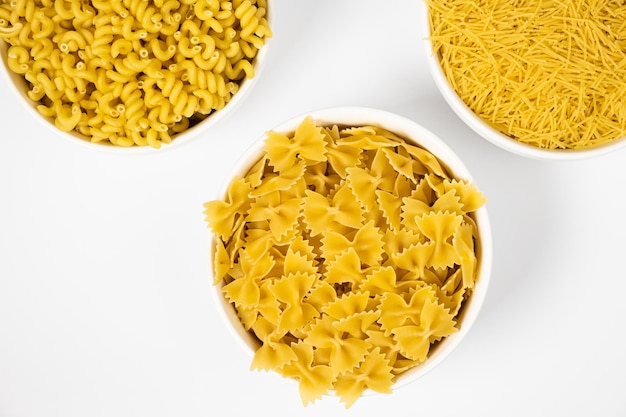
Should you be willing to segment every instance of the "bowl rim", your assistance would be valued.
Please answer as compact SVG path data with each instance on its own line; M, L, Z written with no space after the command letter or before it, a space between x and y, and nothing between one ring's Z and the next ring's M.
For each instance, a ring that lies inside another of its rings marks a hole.
M293 132L304 118L310 116L316 123L326 125L336 124L349 126L372 125L384 128L429 151L438 158L455 178L461 178L470 182L478 187L466 166L451 148L437 136L416 122L398 114L370 107L343 106L325 108L302 113L274 126L271 131L287 134ZM478 277L471 297L465 302L461 319L462 323L457 332L443 339L427 360L397 376L392 386L393 391L405 386L423 377L448 357L462 341L476 321L484 303L491 278L493 258L493 238L486 204L473 213L480 235L478 246L480 253L477 273ZM254 355L254 346L259 346L257 339L244 329L232 306L221 293L223 281L216 285L212 285L211 293L221 319L236 342L247 354L251 359ZM219 189L215 198L221 200L225 197L229 185L233 178L243 176L254 163L258 161L263 149L265 133L252 142L233 166ZM211 231L209 238L209 275L212 282L214 277L213 265L216 237ZM367 388L361 396L379 394Z
M626 136L605 144L587 148L555 150L541 148L515 140L494 128L477 116L459 96L449 83L441 67L439 60L433 52L433 45L430 39L430 25L429 10L425 0L421 3L424 18L422 22L423 39L425 46L426 63L437 88L448 105L461 120L476 133L484 139L500 148L523 157L539 160L551 160L566 161L586 159L607 154L626 147Z
M239 89L222 109L217 110L195 125L175 135L170 143L161 143L160 148L154 148L148 145L144 146L133 146L127 147L114 145L107 142L93 142L86 136L74 131L66 132L59 129L55 126L53 120L40 114L36 107L38 103L30 99L26 94L26 81L24 77L11 71L6 61L9 45L6 41L0 38L0 77L12 92L15 97L32 117L37 120L51 132L69 143L76 144L85 148L105 153L114 154L140 155L161 153L167 150L180 147L200 137L212 127L232 116L250 94L254 86L258 84L259 79L266 65L268 51L271 47L273 36L265 39L264 43L253 60L254 78L244 78L239 85ZM266 12L266 18L271 28L274 21L274 0L266 0L268 6Z

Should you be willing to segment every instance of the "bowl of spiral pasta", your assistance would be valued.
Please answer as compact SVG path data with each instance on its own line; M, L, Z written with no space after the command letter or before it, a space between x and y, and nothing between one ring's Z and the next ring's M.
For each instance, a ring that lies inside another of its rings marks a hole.
M228 1L206 0L162 0L149 2L140 0L72 0L54 1L13 0L0 3L0 71L30 112L62 136L74 142L103 150L146 151L164 148L185 142L229 114L248 93L259 71L271 35L269 0L238 0Z
M327 395L335 396L349 408L362 396L390 392L425 375L448 356L472 327L486 296L492 261L492 240L485 199L464 164L443 141L413 121L395 114L373 108L341 107L320 110L292 118L261 136L241 159L216 197L203 205L210 233L211 261L215 300L227 326L250 356L251 369L271 371L297 384L302 403L306 406Z
M538 159L569 160L601 155L626 146L626 27L623 16L623 3L588 0L567 0L555 2L542 0L502 2L491 0L425 0L425 36L427 44L429 66L435 82L448 104L465 123L481 136L497 146L522 156Z

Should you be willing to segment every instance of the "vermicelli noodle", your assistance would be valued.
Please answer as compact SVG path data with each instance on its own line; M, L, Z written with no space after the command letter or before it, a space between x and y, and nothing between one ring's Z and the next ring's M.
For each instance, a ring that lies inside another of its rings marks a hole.
M447 80L459 96L476 115L499 131L523 143L546 149L580 149L606 144L626 136L626 5L625 1L589 0L534 0L530 1L474 0L427 0L433 52L438 58Z

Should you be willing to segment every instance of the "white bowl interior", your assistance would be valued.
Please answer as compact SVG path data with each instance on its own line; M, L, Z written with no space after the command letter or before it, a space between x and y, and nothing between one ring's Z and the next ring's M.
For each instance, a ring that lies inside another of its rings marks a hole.
M375 109L356 107L341 107L315 111L290 119L271 130L287 134L293 132L305 116L311 116L316 123L324 125L334 125L355 126L372 125L384 128L426 149L435 155L455 177L473 182L471 175L463 163L457 156L443 141L421 126L410 120L392 113ZM459 321L459 331L444 339L432 350L426 361L398 376L392 388L396 389L422 377L445 359L458 345L470 329L477 317L485 299L490 280L492 260L492 238L487 209L484 205L474 213L480 236L477 251L479 255L478 278L472 295L465 303ZM226 325L237 341L251 358L260 344L257 338L245 330L239 319L233 306L226 300L221 291L222 285L218 284L214 288L213 295ZM250 146L237 163L216 198L223 199L232 178L244 176L252 165L257 162L262 152L265 136L261 136ZM211 273L213 269L212 261L215 249L214 236L211 240ZM365 390L364 396L374 392L370 390Z
M239 90L223 108L212 113L203 120L190 128L172 137L171 143L161 143L161 148L157 149L149 146L139 146L125 147L113 145L107 142L99 143L91 142L89 138L75 131L65 132L55 127L53 119L41 115L35 106L39 105L27 96L28 88L26 79L10 70L6 62L7 51L9 46L6 42L0 39L0 72L17 99L35 119L43 123L54 135L58 135L70 142L96 150L107 152L129 154L140 154L157 152L187 143L192 139L196 138L221 121L231 115L234 111L245 99L249 94L259 77L265 61L268 47L272 42L271 38L267 38L263 47L258 51L254 61L255 74L253 78L244 78L240 84ZM267 0L268 6L266 18L271 28L274 3L274 0Z
M496 146L518 155L534 159L563 160L576 160L605 154L626 146L626 137L604 145L583 149L561 150L550 150L537 147L520 142L502 133L485 122L470 109L451 86L443 72L438 58L433 52L433 46L430 40L430 25L427 6L422 2L425 19L422 23L424 43L426 41L426 60L436 86L448 104L460 119L479 135Z

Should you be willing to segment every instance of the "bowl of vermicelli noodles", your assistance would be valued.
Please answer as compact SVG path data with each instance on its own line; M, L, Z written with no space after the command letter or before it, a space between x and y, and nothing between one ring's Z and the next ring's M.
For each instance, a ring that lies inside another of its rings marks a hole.
M125 152L151 151L186 142L231 113L238 103L244 99L257 77L271 36L269 0L198 1L172 0L146 2L141 0L40 2L15 0L0 4L0 71L17 96L37 118L42 119L60 135L74 142L103 150L121 150Z
M561 2L532 1L503 3L492 0L425 0L427 19L424 23L429 65L433 78L446 101L462 120L481 136L501 148L526 157L552 159L575 159L603 154L626 146L626 27L621 13L624 6L613 2L599 2L592 0L568 0Z

